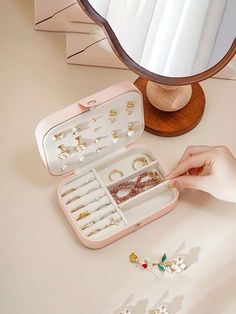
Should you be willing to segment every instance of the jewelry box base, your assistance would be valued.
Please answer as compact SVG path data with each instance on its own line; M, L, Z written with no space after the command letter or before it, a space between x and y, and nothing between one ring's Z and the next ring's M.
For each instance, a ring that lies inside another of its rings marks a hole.
M163 178L166 174L166 170L149 150L142 146L135 146L115 156L111 156L110 160L103 163L99 162L91 168L80 174L76 174L62 182L58 189L58 200L61 208L81 242L86 246L90 248L97 249L101 248L121 238L168 213L176 206L178 195L178 190L168 188L167 182L163 182L119 204L118 204L109 191L111 187L133 179L141 174L152 171L157 171ZM145 157L148 163L135 171L132 167L133 160L138 160ZM113 181L109 180L109 174L114 169L119 169L125 175ZM95 190L77 199L75 195L79 195L79 190L83 192L86 186L100 186ZM90 178L90 182L84 184L74 191L67 194L68 190L72 190L83 181L80 180L84 177ZM111 223L118 219L118 224ZM99 204L100 208L96 209ZM74 211L78 207L76 211Z

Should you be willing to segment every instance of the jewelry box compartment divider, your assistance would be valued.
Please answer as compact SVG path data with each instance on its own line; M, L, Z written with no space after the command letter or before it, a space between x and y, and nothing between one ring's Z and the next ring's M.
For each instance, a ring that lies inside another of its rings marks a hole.
M127 150L122 156L118 156L101 165L97 166L95 169L102 182L105 184L108 191L113 187L133 179L146 172L150 172L155 171L159 174L161 179L163 180L166 174L166 170L161 165L154 155L146 147L140 146L136 146ZM130 224L135 223L154 213L158 212L158 210L164 208L175 200L177 195L177 190L168 188L168 182L162 182L133 197L128 200L118 204L115 202L122 211ZM109 174L115 169L118 169L125 175L112 182L109 179ZM133 162L141 158L145 158L148 163L138 169L132 169ZM112 195L110 197L114 199Z

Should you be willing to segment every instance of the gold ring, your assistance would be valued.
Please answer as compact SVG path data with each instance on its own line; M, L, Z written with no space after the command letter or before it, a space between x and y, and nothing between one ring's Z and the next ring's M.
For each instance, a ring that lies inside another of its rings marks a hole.
M81 208L85 207L85 205L80 205L71 210L71 213L73 213L80 209L83 209Z
M80 197L81 196L77 196L73 197L73 198L68 200L66 203L67 205L79 199Z
M89 237L101 231L103 229L97 228L93 230L88 234L88 238Z
M144 157L139 157L133 160L135 161L132 162L132 166L133 170L138 170L138 168L136 168L136 164L137 162L141 162L142 163L142 167L146 166L148 163L147 159Z
M61 196L63 197L67 195L68 194L72 193L73 192L77 190L74 188L72 188L68 190L63 193L62 194Z
M123 177L124 175L122 171L118 169L114 169L109 173L109 177L110 181L114 181L114 178L112 178L113 174L117 173L118 175L119 173L120 177Z
M81 213L80 213L76 220L77 221L78 221L90 215L91 213L89 211L85 211Z
M92 221L84 225L81 229L82 230L83 230L91 226L96 223L96 221Z

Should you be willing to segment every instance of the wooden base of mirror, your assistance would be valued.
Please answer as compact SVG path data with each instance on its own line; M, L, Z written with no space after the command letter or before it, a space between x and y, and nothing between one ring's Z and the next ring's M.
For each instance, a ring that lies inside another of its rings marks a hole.
M205 106L205 96L202 88L199 83L195 83L191 84L192 90L191 98L183 108L177 111L168 112L162 111L153 106L149 100L146 91L148 80L144 78L140 77L134 82L136 87L140 90L143 95L144 110L145 126L145 130L151 133L159 136L168 137L178 136L186 133L193 129L196 125L200 122L204 112ZM165 88L163 97L166 97L167 90ZM157 98L161 100L161 95Z

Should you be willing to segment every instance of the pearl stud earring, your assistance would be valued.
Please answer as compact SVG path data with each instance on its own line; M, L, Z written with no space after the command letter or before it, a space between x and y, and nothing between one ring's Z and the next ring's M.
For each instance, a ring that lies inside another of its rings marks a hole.
M110 110L109 115L109 119L111 123L114 123L117 117L117 111L113 110Z
M81 130L81 125L76 125L78 126L74 126L72 129L72 134L74 135L78 135L80 130Z
M79 152L84 150L86 146L86 143L83 141L82 141L80 136L78 136L74 139L77 141L77 146L75 148L76 151Z
M116 130L113 130L111 133L113 143L117 143L118 139L118 135Z
M135 105L134 101L128 101L127 105L126 106L126 110L129 116L130 115L131 115L133 111Z
M133 122L129 122L127 126L127 135L130 137L132 137L134 133L134 127Z

